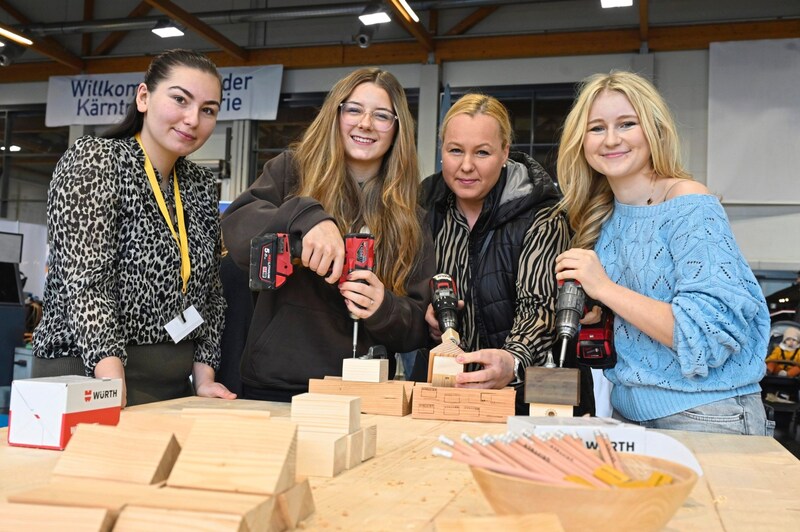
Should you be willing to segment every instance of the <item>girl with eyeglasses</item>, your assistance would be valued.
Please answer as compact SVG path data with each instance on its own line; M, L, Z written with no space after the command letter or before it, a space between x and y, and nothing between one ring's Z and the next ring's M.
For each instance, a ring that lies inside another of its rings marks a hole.
M370 346L384 345L389 353L412 351L424 344L427 330L423 314L429 301L428 281L434 272L433 245L421 225L422 214L417 207L418 171L413 122L402 86L392 74L376 68L360 68L336 83L327 96L320 111L299 142L265 164L261 177L227 209L222 222L225 242L233 259L243 269L249 268L251 238L268 233L288 233L302 239L302 263L278 290L259 292L241 364L244 398L289 401L293 395L307 391L309 379L341 374L343 358L353 356L353 315L360 320L357 353L364 354ZM375 271L354 271L340 284L345 254L343 234L367 231L375 236Z

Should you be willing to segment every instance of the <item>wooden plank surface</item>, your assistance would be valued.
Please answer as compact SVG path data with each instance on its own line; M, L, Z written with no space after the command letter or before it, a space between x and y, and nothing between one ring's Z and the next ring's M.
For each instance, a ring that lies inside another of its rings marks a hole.
M486 424L415 419L408 417L361 415L361 425L376 424L379 432L376 457L334 478L310 478L316 510L303 524L306 529L355 530L434 530L435 520L491 517L493 513L474 482L467 466L430 455L440 433L455 439L462 433L478 435L490 430ZM800 462L773 439L764 437L746 437L670 431L670 435L683 442L694 452L705 472L684 504L668 524L667 530L706 531L800 530L800 501L793 487L800 485ZM7 446L5 429L0 429L0 502L9 493L46 484L60 452ZM240 400L230 401L196 398L188 398L123 410L123 417L129 412L147 410L167 415L179 415L184 407L251 409L271 411L273 417L289 417L289 405ZM497 425L496 431L504 430L505 426Z

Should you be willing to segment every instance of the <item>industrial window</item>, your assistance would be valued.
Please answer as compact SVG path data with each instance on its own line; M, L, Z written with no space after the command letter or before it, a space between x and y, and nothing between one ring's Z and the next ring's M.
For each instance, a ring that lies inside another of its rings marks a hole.
M45 105L34 106L11 106L0 109L0 218L4 218L29 223L45 224L47 192L52 174L57 162L67 148L69 133L69 127L57 127L53 128L45 126Z

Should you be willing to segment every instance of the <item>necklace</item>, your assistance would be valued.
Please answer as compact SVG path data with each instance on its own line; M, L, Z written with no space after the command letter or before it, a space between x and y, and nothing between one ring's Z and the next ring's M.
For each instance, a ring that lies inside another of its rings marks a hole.
M650 206L653 202L653 198L655 194L656 183L656 179L654 177L652 180L651 192L650 195L646 201L646 205Z

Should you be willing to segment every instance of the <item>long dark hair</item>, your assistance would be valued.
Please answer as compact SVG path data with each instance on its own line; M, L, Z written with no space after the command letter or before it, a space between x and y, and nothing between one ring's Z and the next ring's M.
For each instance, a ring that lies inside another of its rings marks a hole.
M154 58L145 73L144 82L150 92L154 91L160 82L169 76L175 67L187 67L211 74L222 80L215 64L206 56L198 52L184 49L172 49L163 52ZM106 138L128 138L141 131L143 126L144 114L138 110L136 103L136 95L122 121L112 126L101 135Z

